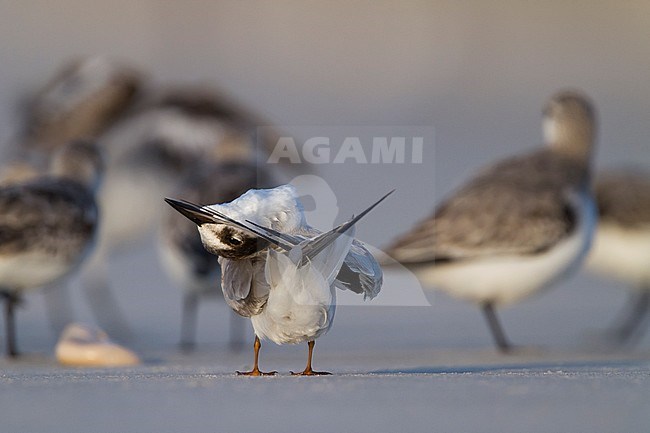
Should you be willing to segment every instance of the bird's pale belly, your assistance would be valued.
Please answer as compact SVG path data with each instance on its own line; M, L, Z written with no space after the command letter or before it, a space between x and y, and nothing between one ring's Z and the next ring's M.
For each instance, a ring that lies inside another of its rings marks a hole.
M43 286L62 278L74 269L79 260L75 260L75 264L61 257L53 257L50 255L37 252L31 252L20 254L7 256L0 258L0 285L21 290L35 288Z
M325 305L320 304L314 305L302 305L294 304L290 306L282 305L274 305L272 297L270 297L266 307L261 314L252 316L251 319L255 334L261 338L270 340L277 344L296 344L311 341L326 333L332 325L335 311L335 304Z

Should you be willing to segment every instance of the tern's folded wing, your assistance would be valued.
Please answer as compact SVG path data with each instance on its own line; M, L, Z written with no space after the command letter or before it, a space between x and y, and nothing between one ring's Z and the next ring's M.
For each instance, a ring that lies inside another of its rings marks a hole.
M373 255L365 248L361 242L354 240L341 268L336 278L336 284L337 288L345 290L350 290L356 293L364 295L364 299L372 299L377 296L381 288L383 281L383 272L379 264Z
M350 290L358 294L363 294L365 299L372 299L377 296L380 291L383 281L383 272L376 258L367 250L362 242L354 239L350 248L337 275L334 283L336 287L342 290ZM313 238L319 235L321 232L311 227L304 227L298 236L305 238Z
M232 260L222 258L218 259L222 269L222 290L227 304L236 312L245 317L249 317L260 313L268 299L269 289L265 282L263 274L264 270L263 262L260 268L260 263L249 260Z

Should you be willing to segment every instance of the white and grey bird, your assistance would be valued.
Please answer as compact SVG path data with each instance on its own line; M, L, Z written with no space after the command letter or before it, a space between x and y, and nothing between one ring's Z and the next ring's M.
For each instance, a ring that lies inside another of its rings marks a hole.
M204 247L210 252L219 256L222 272L222 290L227 303L239 315L250 318L256 335L254 347L255 354L253 370L242 374L257 376L276 373L263 373L259 370L258 357L262 339L268 339L278 344L308 343L309 351L307 366L300 375L318 374L311 366L314 340L329 330L333 322L336 302L335 288L349 290L371 299L377 295L381 287L383 276L380 266L363 244L354 239L354 224L383 200L385 196L356 217L326 233L321 232L308 225L293 185L284 185L271 189L250 191L230 203L207 206L198 206L188 202L165 199L178 211L197 224Z
M223 298L221 288L221 269L216 256L208 252L203 246L196 225L168 206L164 214L158 234L159 253L165 269L176 285L183 289L183 303L181 331L181 348L188 350L195 346L199 301L208 298ZM214 158L199 164L184 177L174 190L173 194L196 203L225 203L234 200L249 190L269 185L269 180L264 166L258 167L253 160L232 158L232 152L219 152ZM229 343L232 348L239 347L243 340L243 319L231 314ZM237 152L241 152L239 138L235 136L230 139L231 145L237 147ZM211 160L229 153L225 161L215 161Z
M496 315L495 308L515 303L551 285L577 268L589 249L596 218L596 212L590 188L590 169L595 136L595 113L591 102L581 93L568 91L555 94L544 109L544 131L545 147L525 155L504 160L488 167L440 204L432 217L422 222L411 231L399 238L385 251L392 257L411 268L422 281L451 295L477 304L482 308L498 348L505 352L511 348Z
M624 313L621 323L617 325L612 334L617 343L623 343L640 334L640 329L650 310L650 174L637 170L622 170L605 172L597 176L594 189L599 215L599 221L594 239L594 243L586 262L587 269L597 274L623 282L632 289L629 309Z
M94 144L77 140L61 148L54 154L49 175L19 183L0 187L0 292L5 299L6 339L7 354L12 357L18 354L15 337L14 309L22 294L27 290L44 286L57 281L74 271L91 249L98 223L98 211L94 196L102 171L102 160L99 152Z

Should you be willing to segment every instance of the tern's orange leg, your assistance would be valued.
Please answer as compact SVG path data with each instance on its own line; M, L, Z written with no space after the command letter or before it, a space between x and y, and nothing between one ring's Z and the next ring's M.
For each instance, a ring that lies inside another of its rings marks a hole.
M258 365L259 351L261 347L261 343L259 337L255 336L254 349L254 365L252 370L247 372L243 372L237 371L237 375L254 376L263 376L274 375L278 373L276 371L270 372L260 372Z
M303 376L324 375L329 375L332 373L326 372L320 372L312 370L312 360L313 350L315 343L313 340L308 342L309 351L308 356L307 366L303 372L297 373L292 372L291 374L295 376Z

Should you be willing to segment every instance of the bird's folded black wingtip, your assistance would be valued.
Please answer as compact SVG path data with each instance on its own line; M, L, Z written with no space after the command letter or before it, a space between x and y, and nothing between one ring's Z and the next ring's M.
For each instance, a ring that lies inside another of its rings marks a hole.
M178 200L166 197L163 199L171 206L180 213L189 219L196 224L199 225L206 223L211 223L215 222L213 218L206 212L201 209L201 206L182 200Z

